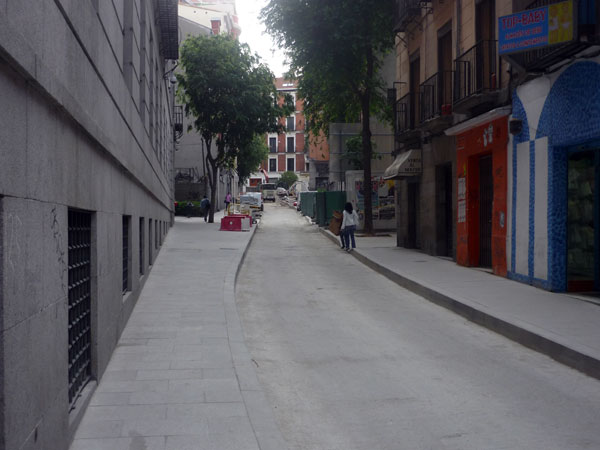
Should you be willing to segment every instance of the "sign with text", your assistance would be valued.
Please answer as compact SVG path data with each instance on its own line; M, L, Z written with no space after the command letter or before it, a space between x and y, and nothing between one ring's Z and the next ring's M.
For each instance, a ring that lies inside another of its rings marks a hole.
M520 52L542 47L568 42L574 39L575 31L573 8L573 0L569 0L501 17L498 19L499 41L498 45L500 55Z

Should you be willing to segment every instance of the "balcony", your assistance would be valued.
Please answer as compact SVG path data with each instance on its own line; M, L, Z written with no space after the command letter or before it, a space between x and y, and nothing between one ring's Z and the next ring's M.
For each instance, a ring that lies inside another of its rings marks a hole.
M453 120L452 111L452 89L453 71L440 71L422 83L419 90L420 96L420 127L424 130L432 132L436 132L441 131L451 125Z
M415 129L415 117L413 96L410 92L398 100L395 105L394 124L396 142L406 144L418 141L420 140L420 131Z
M574 40L570 42L503 56L510 62L523 70L530 72L540 72L573 56L591 46L600 44L600 26L595 8L599 7L594 5L595 0L579 0L573 4L574 13L577 18L576 22L577 26L574 30ZM537 0L527 5L526 10L535 9L557 3L564 0Z
M183 106L179 105L174 106L173 116L174 138L176 142L182 137L183 133Z
M420 0L397 0L397 23L393 30L397 33L400 32L407 32L410 24L413 23L418 27L418 19L420 18L423 5L428 3Z
M453 111L460 113L467 113L492 108L498 100L500 85L499 61L497 55L497 40L482 40L458 57L455 62Z

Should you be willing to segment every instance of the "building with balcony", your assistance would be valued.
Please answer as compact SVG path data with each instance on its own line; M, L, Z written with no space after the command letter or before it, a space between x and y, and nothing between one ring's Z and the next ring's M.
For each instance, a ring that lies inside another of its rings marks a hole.
M400 0L398 4L397 45L397 80L390 92L391 100L395 103L394 114L397 159L386 175L397 180L397 204L404 214L398 214L397 227L398 245L422 250L430 254L455 258L460 264L493 268L496 273L506 273L505 257L500 256L506 244L495 238L489 215L501 212L500 189L493 191L492 186L505 168L501 163L506 148L507 122L508 111L504 111L504 121L495 124L496 139L471 138L488 129L498 113L490 113L508 102L508 78L501 75L509 66L501 61L497 53L496 18L510 8L510 2L502 0L485 0L478 2L466 0L421 2L413 0Z
M398 78L389 94L395 105L396 162L388 169L387 177L397 180L398 207L406 213L398 217L398 245L419 248L431 254L453 256L459 264L491 268L494 273L551 290L600 292L599 122L600 79L599 10L596 0L566 1L541 0L512 2L501 0L435 2L398 1L397 68Z
M297 82L280 77L274 80L280 103L284 101L286 95L291 96L295 107L290 116L281 119L280 124L285 127L285 131L281 133L270 133L265 137L269 151L268 159L262 163L262 169L266 171L269 181L276 183L284 172L289 171L296 173L301 181L309 182L310 156L315 157L314 161L326 161L329 157L327 143L320 140L310 139L307 132L305 118L303 112L303 100L298 98L297 87ZM261 182L261 175L257 175L250 178L251 185Z
M11 2L0 10L0 95L3 111L0 117L0 335L0 449L67 449L96 384L103 374L173 219L173 88L169 80L178 52L177 2L173 0L140 0L117 3L93 0L85 2Z
M175 154L175 200L184 202L189 200L200 201L205 193L210 197L206 163L205 158L208 151L200 135L193 129L187 131L192 122L191 118L185 117L181 114L181 130L177 137L177 150ZM180 44L188 37L226 33L238 37L241 32L241 28L238 24L237 14L234 0L214 0L210 2L187 0L180 0L178 6L178 16ZM237 196L239 190L237 173L230 169L222 169L217 178L214 207L219 211L222 206L227 193ZM217 152L216 143L213 143L210 150L214 156Z

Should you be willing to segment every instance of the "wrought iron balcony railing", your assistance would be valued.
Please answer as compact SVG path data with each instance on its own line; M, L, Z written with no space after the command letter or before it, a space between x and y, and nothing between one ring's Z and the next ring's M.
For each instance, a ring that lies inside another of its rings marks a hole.
M455 61L454 88L454 103L459 102L473 95L482 93L495 91L499 89L500 82L498 74L497 40L482 40L458 57Z
M420 98L420 121L421 123L439 116L452 114L452 89L453 71L440 71L422 83L419 90Z
M407 30L407 26L416 18L418 18L421 14L422 4L426 3L421 0L397 0L397 24L394 31L399 32L403 32Z
M174 138L176 140L180 139L183 134L183 106L179 105L174 106L173 116Z
M395 132L396 136L400 136L406 132L414 129L415 125L415 121L413 107L413 94L408 93L396 102L395 127Z

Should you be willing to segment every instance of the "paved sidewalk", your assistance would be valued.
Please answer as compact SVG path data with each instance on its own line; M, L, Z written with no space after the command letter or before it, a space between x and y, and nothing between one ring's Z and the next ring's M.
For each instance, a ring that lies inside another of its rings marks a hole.
M396 233L391 233L386 236L357 237L357 248L352 254L368 266L404 287L475 322L600 380L600 305L588 302L568 294L553 293L488 273L481 270L459 266L453 261L412 250L396 247ZM321 231L339 246L339 238L321 227Z
M215 224L205 224L201 218L177 218L157 258L137 304L78 429L71 450L283 450L285 443L275 423L271 408L257 380L253 363L245 344L234 296L235 281L240 264L256 228L249 232L232 232L218 231L222 212L215 215Z

